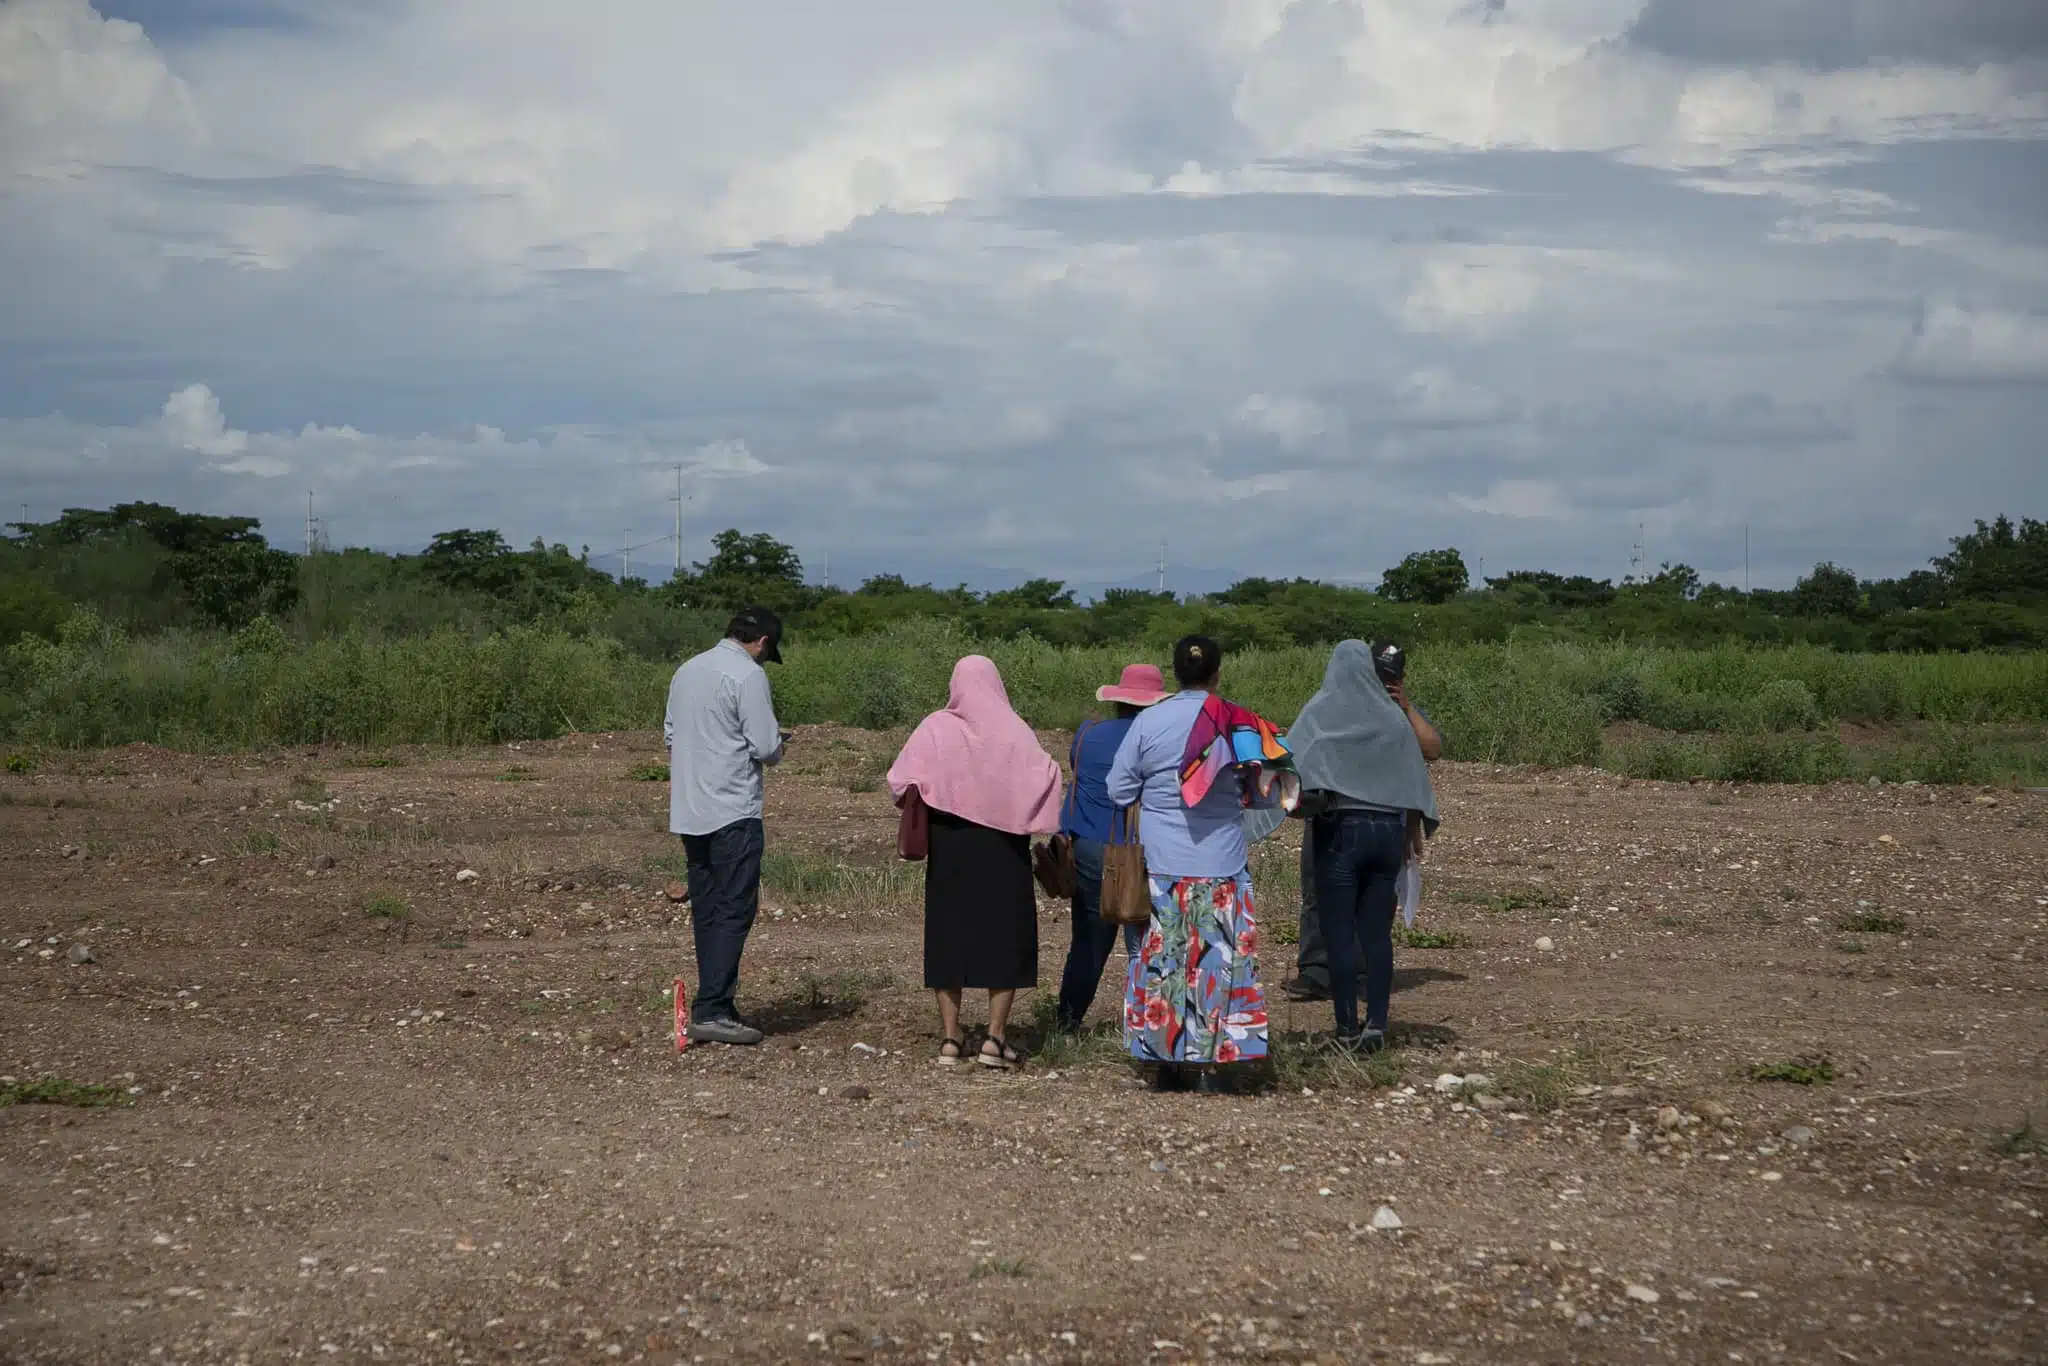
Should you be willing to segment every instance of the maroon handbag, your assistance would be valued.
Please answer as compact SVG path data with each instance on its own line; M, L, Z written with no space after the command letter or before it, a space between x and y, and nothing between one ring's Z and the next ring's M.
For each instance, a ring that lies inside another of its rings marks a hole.
M900 858L907 861L923 861L929 853L929 811L917 787L911 786L906 791L899 805L898 849Z

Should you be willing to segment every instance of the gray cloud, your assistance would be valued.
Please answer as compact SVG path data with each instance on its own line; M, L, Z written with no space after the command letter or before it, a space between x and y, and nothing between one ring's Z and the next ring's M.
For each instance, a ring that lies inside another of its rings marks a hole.
M2048 9L2034 0L1716 0L1649 0L1626 36L1632 45L1685 60L1736 66L1785 60L1823 69L1851 67L1890 59L1966 64L2048 54Z

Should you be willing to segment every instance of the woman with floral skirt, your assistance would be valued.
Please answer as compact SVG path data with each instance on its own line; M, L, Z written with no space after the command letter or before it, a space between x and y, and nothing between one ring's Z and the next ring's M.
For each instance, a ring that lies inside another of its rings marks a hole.
M1125 1037L1132 1058L1153 1068L1154 1081L1161 1089L1215 1089L1226 1068L1267 1058L1267 1014L1256 963L1258 941L1243 815L1246 805L1271 806L1276 798L1246 789L1247 778L1237 766L1220 766L1198 800L1191 802L1183 779L1189 768L1190 740L1219 688L1222 651L1213 639L1192 635L1175 645L1173 668L1182 691L1137 716L1120 746L1108 777L1108 796L1120 808L1138 804L1153 912L1139 955L1130 964L1125 1000Z

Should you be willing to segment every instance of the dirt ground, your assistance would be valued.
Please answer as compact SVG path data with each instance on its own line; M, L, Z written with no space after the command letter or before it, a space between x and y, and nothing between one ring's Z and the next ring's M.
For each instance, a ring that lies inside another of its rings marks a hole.
M1396 1053L1366 1074L1311 1052L1328 1007L1272 1005L1290 1064L1264 1095L1151 1095L1115 1060L1109 1036L1046 1051L1021 1073L936 1068L913 885L892 858L894 815L875 783L888 738L815 728L770 786L771 891L745 961L741 1006L773 1031L761 1049L674 1048L664 986L692 972L686 910L666 897L665 786L627 776L659 753L656 735L581 738L461 754L331 752L201 758L145 749L42 758L40 771L0 779L0 1086L54 1077L116 1088L119 1105L0 1107L0 1359L28 1362L1171 1362L1931 1362L2048 1361L2048 798L1917 787L1737 788L1446 765L1419 929L1449 940L1400 950ZM1261 906L1266 984L1290 975L1289 898ZM1068 934L1064 907L1042 905L1039 981L1056 984ZM1833 1080L1755 1081L1751 1067L1824 1059ZM1114 1019L1120 951L1095 1007ZM1437 1088L1479 1071L1491 1089Z

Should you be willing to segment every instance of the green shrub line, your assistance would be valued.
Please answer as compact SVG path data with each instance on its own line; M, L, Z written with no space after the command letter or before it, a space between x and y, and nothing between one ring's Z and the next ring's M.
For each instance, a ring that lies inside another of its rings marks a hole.
M1931 782L2038 782L2048 777L2048 653L1850 655L1817 646L1755 648L1511 642L1436 646L1413 651L1410 692L1445 732L1452 759L1541 766L1602 765L1634 777L1816 783L1864 777ZM673 662L641 659L612 638L523 626L481 636L452 629L405 637L342 636L295 644L266 619L233 634L166 632L135 639L81 611L51 641L29 636L0 652L0 742L60 750L141 742L199 751L319 744L459 746L658 726ZM1040 728L1068 729L1093 711L1093 690L1131 661L1162 658L1164 642L1065 648L1031 638L977 642L946 621L922 619L865 637L788 644L788 663L772 673L782 720L884 729L904 726L943 703L953 662L970 651L994 657L1018 711ZM1232 653L1224 681L1232 698L1287 723L1319 684L1328 650L1290 645ZM1885 729L1878 744L1846 744L1835 728L1842 722Z

